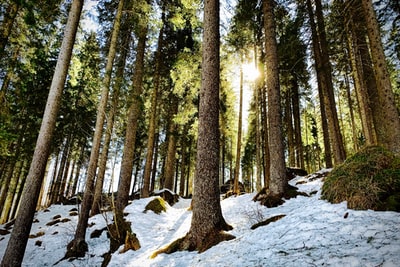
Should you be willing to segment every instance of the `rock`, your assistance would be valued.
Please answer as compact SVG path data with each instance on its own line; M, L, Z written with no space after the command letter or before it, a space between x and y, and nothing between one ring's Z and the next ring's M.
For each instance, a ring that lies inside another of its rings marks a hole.
M162 198L171 206L172 206L179 201L179 195L176 194L168 189L163 189L152 193L151 196L158 196Z
M234 187L234 179L231 179L227 181L221 186L220 187L220 192L223 194L225 194L229 192L229 191L233 191ZM240 193L244 193L245 192L245 188L242 182L239 181L238 183L239 187L239 191Z
M166 211L166 207L164 199L160 197L156 197L147 204L144 211L142 212L146 213L148 210L152 210L154 213L159 214Z
M287 179L288 181L291 180L297 176L307 176L308 174L306 170L300 168L294 167L287 167Z

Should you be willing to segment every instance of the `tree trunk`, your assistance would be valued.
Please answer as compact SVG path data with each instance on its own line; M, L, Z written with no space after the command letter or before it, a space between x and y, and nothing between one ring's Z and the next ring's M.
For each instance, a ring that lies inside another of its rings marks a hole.
M235 161L234 180L234 186L233 191L235 194L239 194L239 181L240 165L241 153L242 125L242 117L243 111L242 113L243 105L243 70L242 66L243 62L243 55L241 55L240 77L239 92L239 115L237 129L237 138L236 157Z
M2 24L0 30L1 28L0 43L0 58L3 58L5 48L8 42L9 37L14 23L14 21L18 13L19 7L18 2L11 1L7 9L3 18Z
M301 129L300 101L299 92L299 85L296 77L294 77L292 81L292 90L291 101L293 109L294 131L295 146L296 162L296 166L301 168L304 169L304 156Z
M62 193L61 190L61 186L65 171L68 157L69 145L69 139L68 137L65 141L62 151L60 166L58 169L58 173L54 184L54 188L52 188L52 194L51 203L49 204L57 203L57 201L60 201Z
M260 129L262 132L262 137L263 143L262 141L263 161L264 184L264 187L268 188L269 186L271 172L270 171L270 167L271 163L270 158L269 133L268 128L268 122L267 95L265 83L265 81L260 93L261 97L260 102L261 100L261 108L260 106L261 112L261 125ZM265 70L262 72L265 73Z
M5 172L5 176L2 180L1 184L0 205L0 212L1 212L9 190L10 181L11 181L14 174L14 169L17 163L17 159L16 158L20 153L23 139L24 139L25 134L26 126L21 126L23 127L18 127L16 128L20 128L20 133L18 139L15 144L14 143L12 150L16 152L15 153L16 156L12 157Z
M193 212L190 230L183 239L180 248L184 250L196 250L202 252L224 240L232 239L233 236L225 234L221 231L233 229L226 223L222 215L219 193L219 112L219 27L219 0L205 0L204 5L204 22L203 45L202 74L202 83L200 93L199 116L199 124L197 148L196 172L194 181Z
M177 131L178 127L176 123L175 123L173 119L178 110L178 103L177 99L173 96L171 96L172 100L170 111L169 126L167 137L168 139L168 145L166 159L165 163L164 182L164 187L168 189L173 190L174 183L174 179L173 179L176 162L176 155Z
M348 39L351 63L353 70L353 75L358 103L360 108L360 114L363 132L366 146L367 145L377 144L373 115L378 113L371 110L380 110L379 100L377 96L377 90L375 76L373 72L368 46L366 41L365 22L364 16L360 16L361 6L361 2L356 2L357 4L350 6L349 22L347 23ZM379 122L376 126L380 127Z
M158 155L159 145L158 146L159 140L159 135L161 135L157 132L156 131L155 138L155 145L154 152L153 161L152 159L153 164L151 174L150 192L152 192L155 190L155 186L157 173Z
M326 38L324 18L322 10L321 0L315 0L316 8L317 28L318 52L315 58L320 58L317 65L321 73L321 85L324 91L323 95L324 97L330 140L335 164L340 164L345 160L346 156L338 119L336 108L334 92L332 80L332 72L330 64L328 47Z
M333 166L331 148L330 139L330 134L326 112L326 107L324 92L321 80L323 79L320 69L319 65L321 60L320 56L321 52L319 46L319 42L317 34L316 26L315 22L313 9L310 0L307 0L307 7L309 15L309 21L312 33L312 41L314 56L318 87L318 95L320 104L321 120L322 127L323 131L324 151L325 165L326 168L330 168Z
M285 122L286 130L287 141L288 161L288 165L292 167L296 166L295 147L295 141L294 132L293 119L292 121L293 115L292 105L291 101L292 89L289 84L287 90L283 94L284 98L285 106L284 105L285 110L283 118Z
M157 109L158 95L160 84L161 75L162 53L163 39L164 23L160 30L158 40L158 46L156 54L155 72L154 74L155 78L155 82L153 91L151 97L151 109L150 114L148 135L147 148L146 162L143 177L143 186L141 194L141 197L148 197L149 195L151 170L152 168L152 162L155 143L155 138L157 122ZM164 12L162 16L164 18Z
M130 25L127 24L131 21L127 19L122 26L123 27L121 32L124 34L122 38L121 50L121 54L119 55L117 71L116 72L116 81L113 90L110 110L108 114L107 124L107 128L105 134L103 147L99 163L99 168L96 181L95 188L94 197L91 209L90 215L92 216L100 213L100 211L102 204L103 187L106 168L109 151L109 148L114 127L115 115L117 111L119 101L120 89L123 85L123 77L125 65L129 48L129 45L131 41L131 34Z
M94 190L94 184L98 161L101 143L101 139L103 131L103 127L105 119L106 106L107 106L109 90L114 59L116 54L116 48L123 8L124 4L124 0L120 0L118 7L111 38L110 47L108 53L104 79L103 82L101 96L97 111L97 115L92 147L89 162L85 186L85 190L82 201L81 210L79 214L78 223L75 234L74 239L68 244L67 249L66 258L75 257L83 257L88 249L85 239L89 216L90 209L92 205Z
M400 117L394 101L394 96L391 84L390 77L382 44L379 26L371 0L361 0L366 19L367 31L369 41L369 45L376 78L379 101L382 112L377 115L381 118L378 122L382 125L382 129L376 129L377 133L378 143L390 150L396 155L400 155Z
M180 174L179 193L180 196L184 196L185 190L185 174L188 168L188 164L190 164L187 159L188 157L187 149L188 147L188 140L186 136L185 135L181 135L180 137L181 155L181 161ZM187 127L185 124L183 133L187 132Z
M123 155L121 165L121 170L118 187L118 193L116 201L116 213L123 213L123 210L128 203L129 193L131 183L134 159L136 136L138 125L138 119L142 111L141 108L141 102L140 98L143 90L143 82L144 60L146 41L148 28L147 24L144 20L140 25L140 28L138 34L138 40L134 70L132 85L132 90L131 103L128 112L128 116L126 124L126 129L124 147Z
M256 135L256 141L255 139L256 145L256 190L259 191L262 189L262 168L263 164L261 162L261 154L263 149L262 148L261 138L262 130L260 120L260 112L261 108L260 99L260 93L261 89L258 83L257 83L254 89L255 100L256 104L255 107Z
M75 171L77 164L77 159L75 158L73 159L70 175L68 182L68 184L66 190L65 196L68 198L70 198L72 194L71 193L73 184L74 184Z
M76 170L75 176L70 194L71 194L71 196L75 195L77 190L79 178L80 172L82 168L83 162L84 161L86 145L85 144L81 144L81 149L79 158L78 163Z
M273 9L274 4L272 0L264 0L263 3L264 25L265 33L265 49L266 53L265 57L266 75L266 87L268 91L268 115L269 149L271 157L270 158L270 181L269 188L271 195L280 195L284 193L287 185L286 176L286 170L284 154L284 147L282 125L282 116L280 90L278 63L278 57L275 26L275 19Z
M14 198L9 217L10 220L15 218L15 214L17 213L20 202L22 191L24 187L26 179L26 175L28 162L25 160L22 164L22 168L19 174L18 175L19 178L18 183L14 196Z
M344 76L345 82L344 86L346 91L346 97L348 108L349 106L350 122L352 131L353 151L357 151L359 147L359 145L357 137L357 129L355 121L354 113L357 106L354 105L354 101L352 97L351 92L349 79L349 75L348 67L346 67L346 70Z
M52 138L54 131L62 93L67 74L78 25L83 4L83 0L74 0L72 3L61 47L47 101L40 130L30 168L22 196L20 208L2 261L1 266L20 266L22 263L35 211L36 205L40 191L50 150Z
M14 165L13 170L14 175L13 176L10 182L10 185L7 191L7 195L1 209L0 210L1 214L0 219L0 224L3 224L7 222L9 218L9 215L13 201L18 182L20 178L20 174L23 167L22 165L24 161L20 161L16 163L17 166Z

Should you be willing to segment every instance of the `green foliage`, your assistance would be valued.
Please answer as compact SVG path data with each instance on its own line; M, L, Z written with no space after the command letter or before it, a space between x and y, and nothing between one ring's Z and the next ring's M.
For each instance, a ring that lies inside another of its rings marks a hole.
M198 109L196 104L200 87L200 66L201 58L199 53L193 53L188 51L184 51L178 54L177 59L170 72L170 75L173 82L173 93L178 97L179 101L178 113L175 115L174 122L180 125L191 124L192 128L190 131L191 135L195 136L197 132L197 127L193 128L196 124L194 118L197 118Z
M83 140L87 140L92 137L92 129L94 128L98 98L100 87L100 64L99 45L96 39L96 33L90 33L75 46L76 53L73 57L69 72L68 80L66 88L62 97L62 104L60 110L60 115L57 124L55 136L56 145L61 143L65 136L71 133L78 139Z
M347 159L344 163L336 167L328 176L325 180L322 190L322 198L334 203L338 203L343 201L347 201L348 207L354 209L392 210L400 212L400 159L384 148L376 146L371 146L363 149Z
M9 132L6 127L9 125L1 123L0 126L0 158L8 157L12 154L10 154L9 145L16 140L16 135Z
M255 37L258 36L261 31L262 25L260 18L261 16L261 5L258 4L258 1L250 0L240 0L236 6L235 13L232 19L230 32L227 37L228 44L238 50L244 49L249 46L256 42Z

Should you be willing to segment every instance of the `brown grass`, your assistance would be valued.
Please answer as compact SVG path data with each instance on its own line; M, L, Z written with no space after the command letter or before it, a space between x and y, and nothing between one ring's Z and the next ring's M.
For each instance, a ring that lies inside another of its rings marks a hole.
M400 211L400 159L395 157L392 153L381 147L375 146L371 146L365 148L349 158L342 164L334 168L325 180L322 190L322 198L334 203L338 203L343 201L347 201L348 207L352 209L362 209L385 210Z

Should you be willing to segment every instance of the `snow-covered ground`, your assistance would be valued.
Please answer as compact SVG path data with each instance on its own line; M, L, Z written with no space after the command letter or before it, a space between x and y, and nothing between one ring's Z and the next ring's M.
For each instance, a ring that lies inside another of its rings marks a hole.
M151 253L182 236L190 229L191 211L187 210L191 200L182 199L172 207L168 206L167 212L157 215L151 211L143 213L144 207L152 198L136 200L126 208L127 219L132 222L132 228L141 242L141 250L131 251L121 254L117 252L113 254L109 266L194 266L241 266L385 266L400 266L400 213L392 212L358 211L347 209L346 203L332 204L320 199L320 195L322 183L321 179L310 181L300 176L291 181L292 186L300 180L305 180L306 183L297 185L300 191L308 193L318 191L310 197L299 196L289 200L277 208L267 208L252 201L254 193L226 199L221 202L224 218L235 228L229 232L237 238L221 243L202 253L182 251L171 254L160 254L155 259L150 259ZM70 216L70 210L77 207L71 206L53 205L45 212L38 212L31 231L32 235L44 234L29 240L22 266L51 266L64 256L68 242L73 238L78 216ZM90 238L90 234L96 229L103 229L112 219L111 213L90 217L87 239L89 250L86 257L69 262L64 260L55 266L100 266L103 260L101 256L109 250L109 242L105 231L99 238ZM253 224L280 214L287 215L279 220L253 230L249 229ZM0 258L4 253L9 235L0 236ZM60 215L63 221L51 226L46 226L56 215Z

